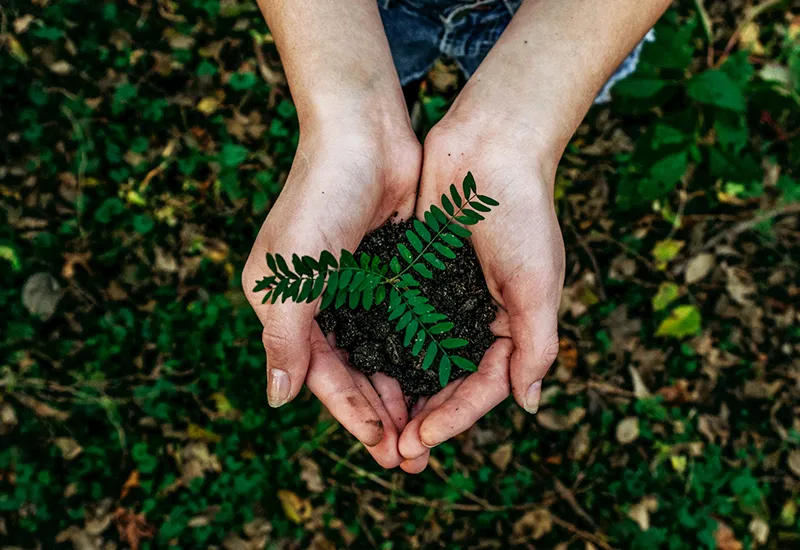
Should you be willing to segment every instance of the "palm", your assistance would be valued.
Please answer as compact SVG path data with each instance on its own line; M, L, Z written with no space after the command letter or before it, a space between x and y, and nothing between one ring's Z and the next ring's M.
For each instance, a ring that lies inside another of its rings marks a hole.
M420 414L405 428L400 441L400 452L407 460L402 465L408 472L418 471L427 459L428 447L439 443L465 430L512 392L519 403L527 407L528 389L534 381L541 380L558 350L556 318L564 272L564 249L549 187L535 167L518 160L510 162L507 155L476 154L461 143L450 142L429 147L427 142L418 212L424 211L430 204L438 202L451 183L460 181L470 169L479 187L500 203L484 221L473 227L472 243L482 266L489 289L499 306L497 319L491 328L499 338L486 353L477 371L464 379L455 381L429 400Z
M289 303L261 304L260 297L252 292L255 281L265 274L265 252L318 256L321 251L354 250L366 233L380 225L396 213L400 217L409 217L413 210L419 159L400 157L401 169L382 165L383 161L365 152L358 143L327 139L318 143L301 143L291 172L285 187L258 234L243 274L243 285L249 300L263 324L263 339L268 357L270 404L279 406L296 396L304 380L309 388L344 426L366 445L378 462L385 466L396 466L400 460L397 450L398 435L408 418L399 383L382 375L367 377L349 367L345 358L322 333L314 318L318 305Z

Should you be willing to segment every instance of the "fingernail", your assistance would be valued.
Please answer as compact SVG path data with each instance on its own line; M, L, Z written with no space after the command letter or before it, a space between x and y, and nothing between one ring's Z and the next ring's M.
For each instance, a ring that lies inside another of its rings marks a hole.
M531 414L535 414L538 412L541 395L542 380L537 380L530 385L526 393L524 405L525 410Z
M269 405L274 408L280 407L286 403L289 397L290 389L290 382L288 374L284 370L276 368L269 369L267 392L268 400Z

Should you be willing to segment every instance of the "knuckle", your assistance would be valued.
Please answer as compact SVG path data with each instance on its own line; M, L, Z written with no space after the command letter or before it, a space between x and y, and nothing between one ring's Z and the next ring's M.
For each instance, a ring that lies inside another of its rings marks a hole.
M282 322L271 316L265 320L262 332L262 342L264 346L269 354L274 354L279 357L285 357L293 345L293 340L290 333Z
M549 368L557 358L560 348L558 335L556 331L543 343L541 359L543 364L544 364Z

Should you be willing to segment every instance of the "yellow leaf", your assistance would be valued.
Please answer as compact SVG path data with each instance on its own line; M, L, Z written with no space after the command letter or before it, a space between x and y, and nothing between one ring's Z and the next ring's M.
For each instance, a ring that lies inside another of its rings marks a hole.
M212 393L211 398L215 401L217 412L223 415L233 411L234 409L230 402L224 394L220 392L217 392L213 394Z
M686 469L687 465L687 458L682 455L671 455L670 458L670 462L674 470L679 474L683 474Z
M17 272L21 269L21 263L14 249L8 246L0 246L0 259L8 261L11 265L12 271Z
M220 104L219 99L212 97L205 97L198 102L197 106L197 110L207 115L214 113L218 108Z
M662 311L679 296L680 292L678 285L672 282L663 282L659 287L657 292L652 301L654 311Z
M6 40L9 46L10 52L12 56L18 61L23 64L27 64L29 58L27 54L19 42L12 36L6 34Z
M189 436L191 439L202 440L213 443L218 443L221 441L221 437L217 434L216 434L197 425L192 423L193 424L189 424L187 431Z
M311 516L312 507L309 501L301 498L293 492L286 490L278 490L278 496L285 514L291 521L297 524L301 524Z
M666 263L676 257L685 244L684 242L671 239L665 239L657 243L652 252L653 256L657 260L659 269L666 269Z
M138 192L133 190L129 190L126 195L126 199L128 203L133 204L139 206L146 206L147 202Z
M679 338L694 335L700 332L702 319L699 311L694 305L683 305L675 308L665 320L661 323L656 332L656 336L670 336Z

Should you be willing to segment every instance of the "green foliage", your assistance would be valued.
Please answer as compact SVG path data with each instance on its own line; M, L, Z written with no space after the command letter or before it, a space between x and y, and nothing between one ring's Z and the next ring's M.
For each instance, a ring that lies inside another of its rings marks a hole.
M310 303L322 297L321 310L333 305L337 310L346 304L352 309L362 307L368 310L383 303L388 296L388 321L397 321L394 331L403 334L403 345L411 348L413 355L418 356L425 349L421 367L426 370L438 361L439 380L443 388L449 380L453 364L465 370L474 371L478 368L471 360L449 353L470 344L466 339L445 337L455 326L444 314L437 312L417 287L421 286L412 271L425 278L433 278L433 270L446 270L446 260L455 258L454 248L462 247L472 232L459 224L474 225L485 219L479 212L487 213L499 203L490 197L478 194L474 177L468 172L462 183L461 192L452 184L448 193L441 196L441 208L433 204L424 214L424 222L415 219L405 235L408 244L397 243L399 258L395 256L387 263L363 253L357 261L351 252L342 250L337 261L329 251L323 251L318 259L292 254L291 266L282 255L266 253L266 264L272 273L256 282L253 292L264 292L262 303L292 300Z

